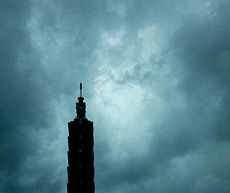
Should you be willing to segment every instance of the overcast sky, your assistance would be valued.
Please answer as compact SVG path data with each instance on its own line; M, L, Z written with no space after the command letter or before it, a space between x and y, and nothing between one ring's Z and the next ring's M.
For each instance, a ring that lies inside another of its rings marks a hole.
M34 0L0 0L0 192L7 193L65 193L67 180L67 142L68 130L67 123L75 118L75 103L79 94L79 83L83 81L83 93L87 107L87 118L94 122L95 184L96 182L96 193L230 193L230 1L226 0L77 0L50 0L46 1Z

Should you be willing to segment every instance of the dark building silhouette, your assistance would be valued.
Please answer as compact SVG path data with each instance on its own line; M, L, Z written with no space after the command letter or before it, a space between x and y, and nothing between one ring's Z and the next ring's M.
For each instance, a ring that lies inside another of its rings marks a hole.
M68 153L68 165L67 170L68 174L67 193L95 193L94 175L94 153L93 148L94 144L93 133L93 122L89 121L85 116L86 112L86 105L84 101L83 103L84 98L82 96L82 83L80 83L80 96L76 105L77 117L72 121L68 123L69 134L68 139L69 150Z

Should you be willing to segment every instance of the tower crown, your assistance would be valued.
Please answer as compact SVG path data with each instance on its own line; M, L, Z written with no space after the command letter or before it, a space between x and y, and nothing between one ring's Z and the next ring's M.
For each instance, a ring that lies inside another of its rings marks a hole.
M85 118L86 110L86 105L84 101L83 103L84 98L82 96L82 83L80 83L80 97L78 97L78 102L76 103L76 107L77 117L78 119L82 119Z

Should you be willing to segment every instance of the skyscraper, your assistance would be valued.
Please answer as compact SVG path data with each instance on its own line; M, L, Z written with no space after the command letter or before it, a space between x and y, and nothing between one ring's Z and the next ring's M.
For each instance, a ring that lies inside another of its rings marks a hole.
M68 153L68 165L67 170L68 174L67 193L94 193L95 189L94 178L94 153L93 148L94 144L93 133L93 122L89 121L85 116L86 112L86 105L84 101L83 103L84 98L82 96L82 83L80 83L80 97L78 97L78 102L76 103L76 107L77 117L72 121L68 123L69 134L68 139L69 150Z

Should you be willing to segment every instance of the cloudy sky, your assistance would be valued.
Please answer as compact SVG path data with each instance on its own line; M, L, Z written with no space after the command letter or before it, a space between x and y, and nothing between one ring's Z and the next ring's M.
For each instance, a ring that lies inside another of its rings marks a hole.
M96 193L202 193L230 193L230 2L226 0L77 0L51 0L47 1L33 0L1 0L0 7L0 153L0 193L66 193L67 171L67 140L68 132L67 123L75 118L75 103L79 94L79 83L83 81L83 95L87 104L87 118L94 122Z

